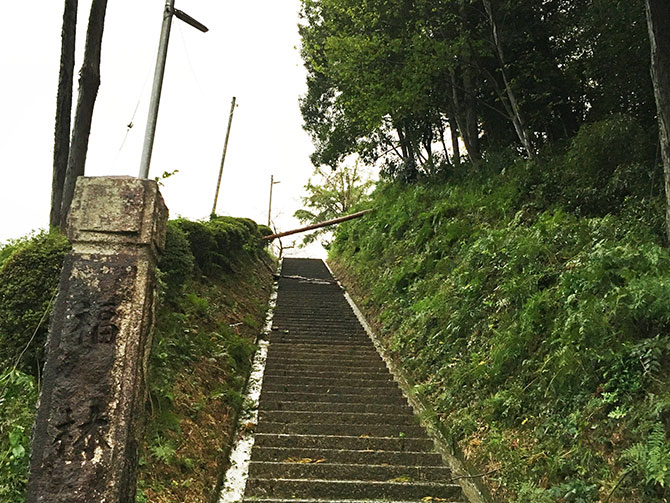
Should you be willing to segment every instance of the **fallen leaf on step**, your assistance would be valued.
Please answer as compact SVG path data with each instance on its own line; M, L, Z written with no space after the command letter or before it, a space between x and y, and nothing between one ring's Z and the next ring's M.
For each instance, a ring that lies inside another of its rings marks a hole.
M406 483L411 482L411 478L407 476L398 476L400 477L393 478L388 480L388 482L402 483Z
M427 496L423 498L422 497L422 501L427 501L444 502L448 500L441 498L431 496Z
M287 458L282 462L286 463L305 464L313 464L322 463L326 461L324 458L315 459L311 458Z

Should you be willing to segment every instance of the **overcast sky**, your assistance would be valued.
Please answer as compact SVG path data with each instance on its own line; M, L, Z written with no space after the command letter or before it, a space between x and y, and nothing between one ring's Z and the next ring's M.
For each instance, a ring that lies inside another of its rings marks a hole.
M297 99L305 90L305 74L299 54L298 15L300 0L213 1L209 0L177 0L175 5L211 29L204 34L174 18L150 177L178 169L179 173L166 180L162 191L172 217L179 215L194 219L206 218L211 211L232 96L237 100L217 213L251 218L263 224L267 221L270 175L280 182L274 189L272 216L281 231L300 225L291 216L299 207L303 186L313 171L308 157L312 150L310 139L303 130ZM4 2L0 25L0 66L3 76L0 85L0 164L2 171L0 186L0 243L48 225L52 167L54 118L58 76L63 1L55 0ZM111 0L108 5L102 52L101 83L94 115L86 169L86 175L137 175L165 0ZM76 72L80 67L91 0L80 0ZM319 254L319 250L310 249L309 255Z

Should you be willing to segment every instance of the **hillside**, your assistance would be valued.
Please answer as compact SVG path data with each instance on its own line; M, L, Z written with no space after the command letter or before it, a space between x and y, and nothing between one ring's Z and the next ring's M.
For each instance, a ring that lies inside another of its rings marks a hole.
M209 501L214 494L223 470L236 416L242 405L242 389L248 375L255 339L262 324L272 284L273 260L259 242L263 229L250 220L219 217L206 222L196 222L180 219L168 223L166 248L160 263L160 301L150 360L149 395L146 412L148 422L140 460L137 502ZM61 264L70 246L62 235L42 233L7 245L0 250L0 502L23 503L28 471L31 432L38 392L49 313L57 285Z
M654 166L652 149L634 120L620 117L584 126L566 147L548 149L535 160L523 160L514 153L490 154L479 164L444 169L410 184L398 179L380 183L372 198L373 214L340 226L330 250L330 263L351 289L399 363L416 382L415 391L431 403L458 451L499 501L526 503L590 502L662 503L670 498L670 372L670 253L664 245L662 174Z

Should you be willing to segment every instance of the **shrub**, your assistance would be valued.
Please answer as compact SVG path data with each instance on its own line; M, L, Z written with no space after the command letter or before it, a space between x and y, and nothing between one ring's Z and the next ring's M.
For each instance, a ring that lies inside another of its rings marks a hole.
M229 217L214 217L210 220L205 222L195 222L182 219L177 219L174 224L186 234L197 267L201 273L208 275L220 275L233 270L235 265L246 258L253 257L261 250L260 232L258 227L252 220Z
M567 151L563 165L564 172L561 181L564 200L568 207L578 211L582 214L598 216L617 211L627 196L634 196L639 199L660 193L662 189L662 172L653 163L655 146L654 139L634 119L624 116L616 116L612 118L582 126Z
M194 257L191 251L190 244L185 233L175 221L169 221L167 225L165 249L161 257L158 267L162 274L162 278L165 289L165 295L167 300L173 302L181 293L183 289L183 285L192 277L194 265Z
M19 246L0 268L0 365L4 367L10 366L22 354L18 367L31 374L36 375L42 363L48 325L48 316L54 294L55 295L64 258L70 247L64 236L56 232L40 234Z

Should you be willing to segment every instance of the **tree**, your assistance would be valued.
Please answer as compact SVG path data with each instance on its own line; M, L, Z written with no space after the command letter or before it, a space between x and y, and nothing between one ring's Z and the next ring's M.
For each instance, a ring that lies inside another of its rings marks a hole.
M64 36L62 44L61 73L64 81L62 91L63 101L57 104L57 128L56 139L58 151L58 165L54 164L51 219L53 226L57 214L61 228L65 228L67 217L73 196L76 178L85 174L85 165L94 107L100 82L100 69L101 49L107 0L93 0L89 16L83 65L80 71L78 99L73 130L67 154L67 167L63 178L62 168L65 150L63 136L63 130L66 120L64 115L68 115L67 123L69 127L69 111L64 108L69 102L71 107L72 98L67 96L67 76L63 76L68 70L73 55L74 33L72 23L73 15L76 26L76 1L70 5L66 4L66 11L64 15L64 34L67 28L67 41ZM61 197L60 212L56 211L55 202ZM59 79L59 96L61 96L61 88Z
M508 78L506 69L506 65L499 26L490 0L482 0L491 29L494 51L498 61L500 75L501 75L507 100L504 99L501 91L499 94L501 100L506 108L519 139L529 157L534 157L535 153L533 145L528 131L526 127L525 120L521 112L517 98Z
M461 161L460 141L470 161L475 163L489 151L512 148L532 158L543 146L572 137L583 123L605 119L614 114L626 113L649 125L653 104L652 89L644 66L647 40L644 25L643 0L616 1L616 7L608 0L347 0L302 0L302 54L307 70L308 91L301 101L304 123L315 144L313 164L335 167L353 152L367 163L376 162L390 167L383 172L409 180L438 166L445 170ZM451 136L450 148L445 136Z
M670 3L666 0L646 0L646 9L651 52L651 71L657 106L661 149L663 161L666 198L666 234L670 243Z
M61 212L63 189L68 161L69 152L73 78L75 59L75 48L78 0L65 0L62 29L61 44L61 53L55 126L53 174L52 186L50 220L50 227L58 227L61 222Z
M299 209L294 213L294 217L298 218L301 223L314 224L349 214L355 208L359 206L368 199L370 190L375 183L360 172L360 165L357 160L352 166L342 165L338 170L328 173L319 168L315 169L314 175L319 179L315 183L311 177L305 187L308 196L302 197L302 202L309 209ZM307 244L314 241L317 237L328 230L322 229L305 236L302 243Z

